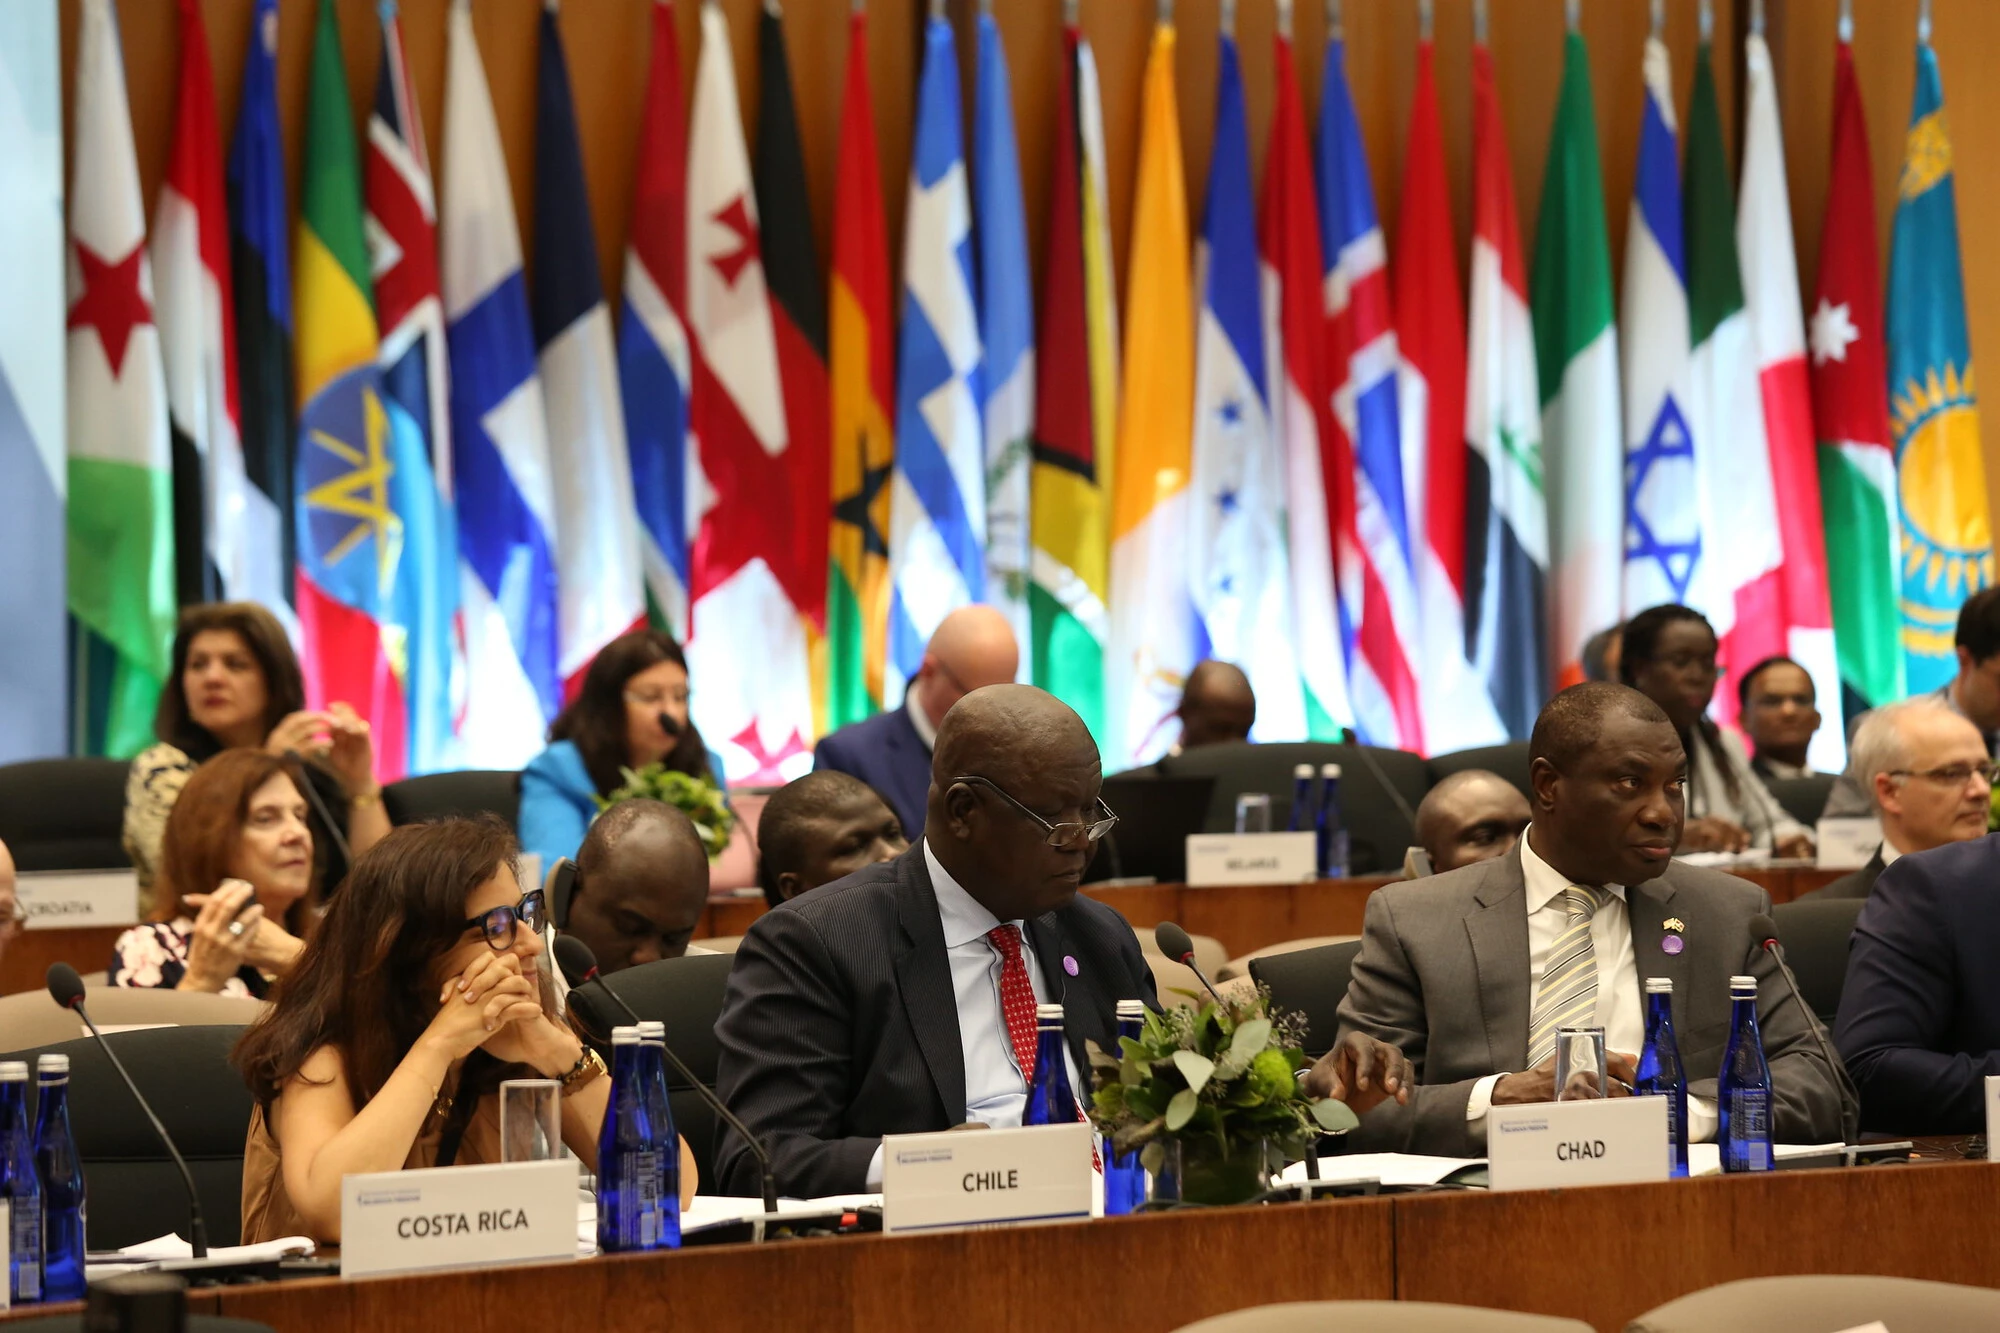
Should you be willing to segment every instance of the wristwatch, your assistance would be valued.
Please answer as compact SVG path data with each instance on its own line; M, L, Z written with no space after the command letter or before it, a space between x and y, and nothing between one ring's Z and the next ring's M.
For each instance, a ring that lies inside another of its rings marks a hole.
M608 1072L602 1058L586 1044L576 1062L560 1080L560 1095L565 1098L571 1096L597 1078Z

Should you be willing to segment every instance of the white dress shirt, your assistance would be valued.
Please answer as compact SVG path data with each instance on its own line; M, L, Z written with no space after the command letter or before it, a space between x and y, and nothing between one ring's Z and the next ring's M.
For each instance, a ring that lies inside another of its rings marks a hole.
M1591 921L1591 941L1597 969L1598 989L1593 1025L1605 1028L1607 1051L1637 1055L1644 1046L1645 1012L1625 891L1623 885L1605 884L1607 896ZM1529 1004L1531 1024L1533 1001L1555 941L1567 927L1569 913L1560 898L1573 883L1539 856L1524 833L1518 844L1524 874L1529 948ZM1712 1139L1716 1123L1712 1101L1689 1097L1690 1142ZM1504 1074L1493 1074L1478 1081L1468 1101L1467 1121L1480 1122L1490 1109L1493 1087Z
M911 723L927 751L934 751L938 723L930 718L918 698L916 693L913 689L906 697L905 704Z
M1021 929L1022 958L1037 1003L1050 1002L1031 939L1020 920L1002 923L943 868L925 839L922 850L938 904L955 997L964 1068L965 1120L997 1128L1018 1127L1022 1122L1031 1072L1019 1069L1003 1014L1000 991L1003 958L986 936L1003 923ZM880 1189L883 1155L879 1145L869 1164L866 1180L869 1191ZM1067 1043L1063 1053L1071 1090L1081 1097L1083 1086Z

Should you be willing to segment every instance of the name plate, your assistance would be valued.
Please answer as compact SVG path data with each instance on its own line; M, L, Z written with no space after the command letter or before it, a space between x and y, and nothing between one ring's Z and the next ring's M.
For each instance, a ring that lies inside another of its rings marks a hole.
M26 929L32 930L135 925L138 921L138 891L135 870L125 868L83 871L22 872L17 877L17 898L27 914Z
M344 1176L342 1184L340 1271L344 1277L577 1258L578 1169L572 1160L407 1170Z
M1815 865L1823 869L1857 869L1865 867L1884 838L1878 820L1868 817L1839 817L1819 820L1815 827Z
M1316 835L1308 830L1303 832L1193 835L1186 838L1187 884L1199 887L1285 884L1316 879L1317 869Z
M974 1227L982 1228L1091 1217L1094 1173L1092 1161L1093 1129L1084 1122L1068 1125L886 1136L884 1140L883 1231L912 1232Z
M1492 1107L1487 1115L1490 1188L1496 1191L1659 1181L1669 1179L1666 1099L1659 1097L1625 1097Z

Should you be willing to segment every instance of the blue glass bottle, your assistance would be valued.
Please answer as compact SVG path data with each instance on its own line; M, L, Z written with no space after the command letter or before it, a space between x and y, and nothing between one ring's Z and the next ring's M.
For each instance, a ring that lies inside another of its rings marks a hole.
M1296 832L1308 831L1315 827L1313 776L1312 765L1303 763L1294 767L1294 790L1287 831Z
M1076 1099L1068 1076L1063 1033L1064 1012L1061 1004L1037 1004L1037 1052L1022 1123L1027 1126L1076 1123L1079 1118Z
M1349 866L1349 834L1342 819L1339 800L1340 764L1328 763L1321 767L1321 783L1316 826L1318 871L1321 878L1346 878Z
M28 1067L24 1061L0 1062L0 1246L4 1246L6 1264L0 1273L9 1300L0 1300L0 1308L38 1303L42 1297L42 1194L34 1156L34 1141L26 1109Z
M646 1021L638 1025L647 1063L648 1110L651 1127L656 1137L656 1158L659 1170L657 1248L679 1248L681 1243L679 1191L680 1158L678 1136L674 1125L668 1091L665 1056L665 1024L658 1021Z
M35 1163L42 1194L43 1218L43 1299L48 1302L79 1301L86 1296L85 1270L86 1184L71 1129L67 1106L69 1087L69 1058L64 1054L43 1054L37 1062L38 1110L35 1134Z
M1672 1019L1672 980L1667 978L1646 978L1644 985L1646 997L1645 1036L1634 1081L1634 1094L1666 1097L1670 1175L1684 1179L1689 1173L1687 1082L1678 1047Z
M1100 1145L1100 1156L1104 1166L1104 1212L1107 1216L1128 1214L1138 1210L1146 1199L1146 1175L1137 1149L1121 1154L1114 1153L1110 1135L1104 1135ZM1139 1040L1146 1008L1141 1000L1118 1000L1116 1011L1117 1034L1120 1039Z
M1753 976L1733 976L1730 981L1731 1009L1730 1032L1719 1077L1718 1095L1720 1160L1723 1172L1772 1171L1774 1158L1771 1118L1771 1079L1762 1046L1757 1016L1758 984Z
M598 1147L597 1222L599 1250L610 1253L651 1249L657 1245L659 1172L655 1152L656 1142L647 1108L647 1059L637 1026L620 1026L613 1029L611 1086Z

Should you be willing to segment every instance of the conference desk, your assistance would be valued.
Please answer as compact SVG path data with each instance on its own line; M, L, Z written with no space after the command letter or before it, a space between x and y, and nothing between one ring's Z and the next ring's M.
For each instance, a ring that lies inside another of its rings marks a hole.
M903 1237L861 1236L708 1248L515 1268L360 1280L317 1279L193 1293L191 1308L296 1329L381 1333L449 1328L456 1333L502 1333L558 1328L587 1333L651 1333L677 1314L704 1333L760 1332L775 1325L863 1333L1010 1333L1039 1324L1135 1333L1162 1333L1211 1314L1276 1301L1396 1298L1466 1304L1569 1316L1614 1333L1636 1315L1680 1295L1739 1278L1798 1273L1878 1273L2000 1288L2000 1253L1988 1226L2000 1165L1981 1162L1821 1171L1508 1194L1469 1191L1171 1213L1007 1230Z
M1270 944L1318 935L1359 935L1368 894L1396 878L1376 876L1275 885L1201 889L1183 884L1085 885L1085 893L1119 911L1145 939L1160 920L1175 920L1194 934L1214 936L1234 958ZM84 974L103 970L110 963L112 946L123 927L85 927L26 931L15 937L0 960L0 996L40 988L49 964L66 960ZM712 895L695 938L741 936L767 908L761 896ZM1737 874L1765 888L1775 903L1787 902L1846 873L1799 866L1740 870Z

